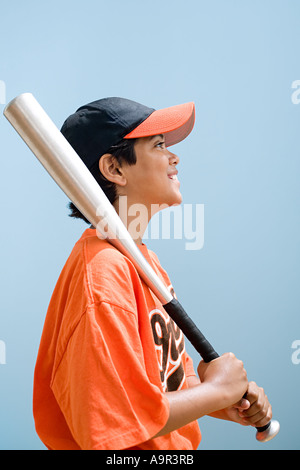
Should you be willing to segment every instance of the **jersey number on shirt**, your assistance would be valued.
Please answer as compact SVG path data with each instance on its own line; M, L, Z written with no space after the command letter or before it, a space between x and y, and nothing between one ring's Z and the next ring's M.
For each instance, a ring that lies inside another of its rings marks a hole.
M160 368L161 379L164 391L173 391L178 390L181 388L185 378L184 368L182 362L182 355L185 349L183 334L171 318L164 312L158 309L155 309L150 312L150 321L152 329L155 345L158 355L158 360Z

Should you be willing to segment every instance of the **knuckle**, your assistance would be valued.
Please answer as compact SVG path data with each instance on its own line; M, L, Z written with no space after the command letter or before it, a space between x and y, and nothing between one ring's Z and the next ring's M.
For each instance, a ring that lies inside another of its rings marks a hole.
M255 388L256 385L254 381L249 381L249 391L251 391L252 392Z
M264 402L263 404L263 402L259 397L256 402L256 404L257 408L261 410L262 409L263 409Z
M267 415L266 415L269 421L271 420L273 415L272 412L272 408L270 405L267 412Z

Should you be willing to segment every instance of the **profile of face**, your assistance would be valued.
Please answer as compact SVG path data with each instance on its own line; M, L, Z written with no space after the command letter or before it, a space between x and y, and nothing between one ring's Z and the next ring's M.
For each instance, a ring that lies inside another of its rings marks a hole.
M136 157L136 162L133 166L125 163L118 165L116 161L110 158L106 155L100 159L100 170L105 177L116 184L118 196L126 196L129 205L138 204L143 204L150 211L152 205L160 205L171 206L180 204L182 200L179 181L177 177L178 172L177 167L179 160L178 156L170 152L165 145L165 140L163 135L157 135L150 137L138 138L134 146Z

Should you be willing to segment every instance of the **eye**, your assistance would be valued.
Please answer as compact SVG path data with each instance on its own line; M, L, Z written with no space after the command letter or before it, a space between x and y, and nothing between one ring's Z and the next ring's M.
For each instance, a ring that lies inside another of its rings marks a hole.
M165 149L165 141L160 141L156 143L155 146L156 147L158 147L162 149Z

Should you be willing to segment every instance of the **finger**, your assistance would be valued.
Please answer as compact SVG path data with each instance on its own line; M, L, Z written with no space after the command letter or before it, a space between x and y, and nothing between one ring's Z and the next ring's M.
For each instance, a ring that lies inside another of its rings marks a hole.
M252 381L248 383L248 387L246 396L247 400L251 403L251 405L255 403L259 398L259 396L264 396L264 392L263 388L256 386L258 385L254 382Z
M260 427L266 425L272 418L272 410L271 405L270 405L266 403L265 407L254 414L248 417L243 417L243 422L244 422L256 427Z
M244 417L248 417L250 418L261 412L266 412L267 410L270 405L267 397L264 393L262 389L260 389L256 401L252 402L250 407L242 413Z

